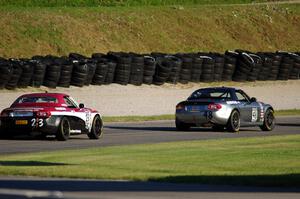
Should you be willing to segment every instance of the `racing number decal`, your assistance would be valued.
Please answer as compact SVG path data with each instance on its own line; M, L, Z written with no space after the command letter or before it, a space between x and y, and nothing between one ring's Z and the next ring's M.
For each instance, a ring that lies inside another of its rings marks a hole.
M86 118L86 129L90 129L91 125L91 112L87 110L86 112L85 110Z
M257 108L252 108L252 115L251 120L252 122L256 122L258 117L258 112Z
M32 127L39 126L37 127L41 127L45 124L43 124L43 119L37 119L33 118L31 121L31 122Z

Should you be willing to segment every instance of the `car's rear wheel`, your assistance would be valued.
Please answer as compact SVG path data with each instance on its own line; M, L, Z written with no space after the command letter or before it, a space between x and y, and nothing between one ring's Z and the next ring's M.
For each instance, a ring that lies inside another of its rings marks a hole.
M69 118L63 117L61 120L58 130L56 134L56 136L57 140L61 141L65 141L69 139L70 135L70 123L68 119Z
M102 137L103 135L103 122L99 115L96 115L94 118L92 125L92 127L91 131L87 134L90 139L98 139Z
M263 125L260 126L260 128L264 131L272 131L275 127L275 120L274 111L272 109L268 109L265 114L264 119Z
M238 132L240 128L240 115L238 111L237 110L233 110L231 114L227 124L227 130L231 132Z
M191 126L190 125L180 121L180 120L176 118L175 122L176 128L177 130L181 131L185 131L189 130Z

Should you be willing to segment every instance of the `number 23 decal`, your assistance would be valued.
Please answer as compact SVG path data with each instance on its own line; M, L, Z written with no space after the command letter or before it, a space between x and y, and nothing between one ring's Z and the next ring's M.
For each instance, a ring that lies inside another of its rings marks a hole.
M39 126L37 127L42 127L43 125L43 119L37 119L33 118L31 121L32 127Z

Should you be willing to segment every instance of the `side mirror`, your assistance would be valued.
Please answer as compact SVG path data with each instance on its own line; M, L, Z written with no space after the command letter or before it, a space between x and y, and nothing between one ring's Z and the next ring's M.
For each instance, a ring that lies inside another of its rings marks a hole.
M79 106L79 108L84 108L84 104L82 103L80 103Z
M249 100L252 102L256 102L258 100L254 97L253 97Z

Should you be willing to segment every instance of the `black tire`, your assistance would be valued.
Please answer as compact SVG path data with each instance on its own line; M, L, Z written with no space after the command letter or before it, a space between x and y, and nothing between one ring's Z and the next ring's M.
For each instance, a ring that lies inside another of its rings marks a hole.
M61 141L65 141L69 139L70 133L70 125L69 120L65 117L64 116L61 120L60 124L58 128L58 130L56 134L56 136L57 140Z
M261 130L266 131L272 131L275 127L275 120L276 122L274 115L274 111L272 109L268 109L265 114L264 119L263 125L260 126Z
M237 110L233 110L227 123L227 130L231 132L239 132L240 126L240 115L238 111Z
M94 118L92 125L92 127L91 131L87 134L90 139L98 139L102 137L103 135L103 122L99 115L96 115Z
M183 122L182 122L176 118L175 122L176 128L177 130L182 131L188 131L189 130L191 126L190 125Z

